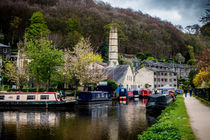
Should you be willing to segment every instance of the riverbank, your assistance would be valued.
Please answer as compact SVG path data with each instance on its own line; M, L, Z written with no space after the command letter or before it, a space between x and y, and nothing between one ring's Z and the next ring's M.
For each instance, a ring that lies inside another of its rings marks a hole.
M161 114L158 118L158 119L157 123L153 125L146 131L141 135L138 135L138 139L141 140L161 139L162 140L170 139L175 140L179 139L190 140L194 140L196 139L191 127L189 117L186 110L186 107L185 107L183 95L177 95L176 101L165 109L166 110L163 110Z

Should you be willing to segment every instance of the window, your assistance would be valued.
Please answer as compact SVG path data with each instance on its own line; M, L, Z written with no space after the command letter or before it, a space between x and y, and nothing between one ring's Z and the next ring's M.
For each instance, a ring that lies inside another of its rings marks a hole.
M156 81L156 78L154 78L154 81Z
M178 74L174 73L174 77L175 76Z
M176 84L174 84L174 87L176 87Z
M0 100L4 100L5 96L4 95L0 95Z
M170 73L170 76L172 76L172 73Z
M161 73L162 76L165 74Z
M49 100L49 95L41 95L40 98L42 100Z
M167 82L167 79L165 79L165 82Z
M158 86L154 85L154 89L155 88Z
M27 95L27 100L35 100L35 95Z
M167 76L167 73L165 73L165 76Z
M164 81L164 79L161 79L161 81Z
M154 75L156 75L156 72L154 72Z
M176 81L176 79L173 80Z
M3 53L7 53L7 48L3 48Z
M16 100L19 100L20 99L20 95L17 95L16 98Z
M172 79L170 79L170 82L172 82Z

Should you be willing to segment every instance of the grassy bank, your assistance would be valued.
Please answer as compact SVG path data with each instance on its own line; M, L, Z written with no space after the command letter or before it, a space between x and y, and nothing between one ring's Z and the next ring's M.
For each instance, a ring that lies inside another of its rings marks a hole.
M169 140L167 139L174 140L180 139L185 140L192 140L196 139L191 128L189 119L188 115L186 111L186 107L185 107L183 95L178 95L175 102L164 110L163 110L161 115L158 118L158 119L157 123L151 126L147 131L143 132L143 134L138 136L138 139L141 140Z
M210 107L210 102L207 101L197 96L193 95L193 97L195 97L197 99L203 104L209 107Z

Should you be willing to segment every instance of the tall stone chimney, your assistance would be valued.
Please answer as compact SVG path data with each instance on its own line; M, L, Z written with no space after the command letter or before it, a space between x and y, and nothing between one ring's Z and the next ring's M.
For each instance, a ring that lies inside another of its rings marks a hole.
M113 66L115 65L119 65L118 60L118 36L117 27L113 27L115 26L111 27L109 35L109 65Z

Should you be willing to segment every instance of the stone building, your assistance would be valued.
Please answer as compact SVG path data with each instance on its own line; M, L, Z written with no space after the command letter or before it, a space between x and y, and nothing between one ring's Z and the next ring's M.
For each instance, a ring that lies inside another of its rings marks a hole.
M117 84L122 86L123 87L129 89L127 90L132 90L136 89L135 79L133 73L133 72L130 66L128 65L118 65L116 66L110 66L106 67L106 72L107 80L112 80L116 82Z
M142 62L143 65L148 68L155 68L161 70L169 70L177 73L177 77L180 78L187 78L190 72L190 67L186 65L182 64L167 63L159 62L158 62L154 60L153 61L149 60L146 60Z
M0 44L0 56L5 60L9 60L11 56L11 47L9 45L5 45L1 43Z
M156 89L163 86L168 85L175 88L176 90L177 86L177 73L170 70L162 70L155 68L148 68L144 67L144 68L139 69L137 74L136 77L136 83L139 89L140 88L146 88L146 85L148 86L147 88L152 89Z

